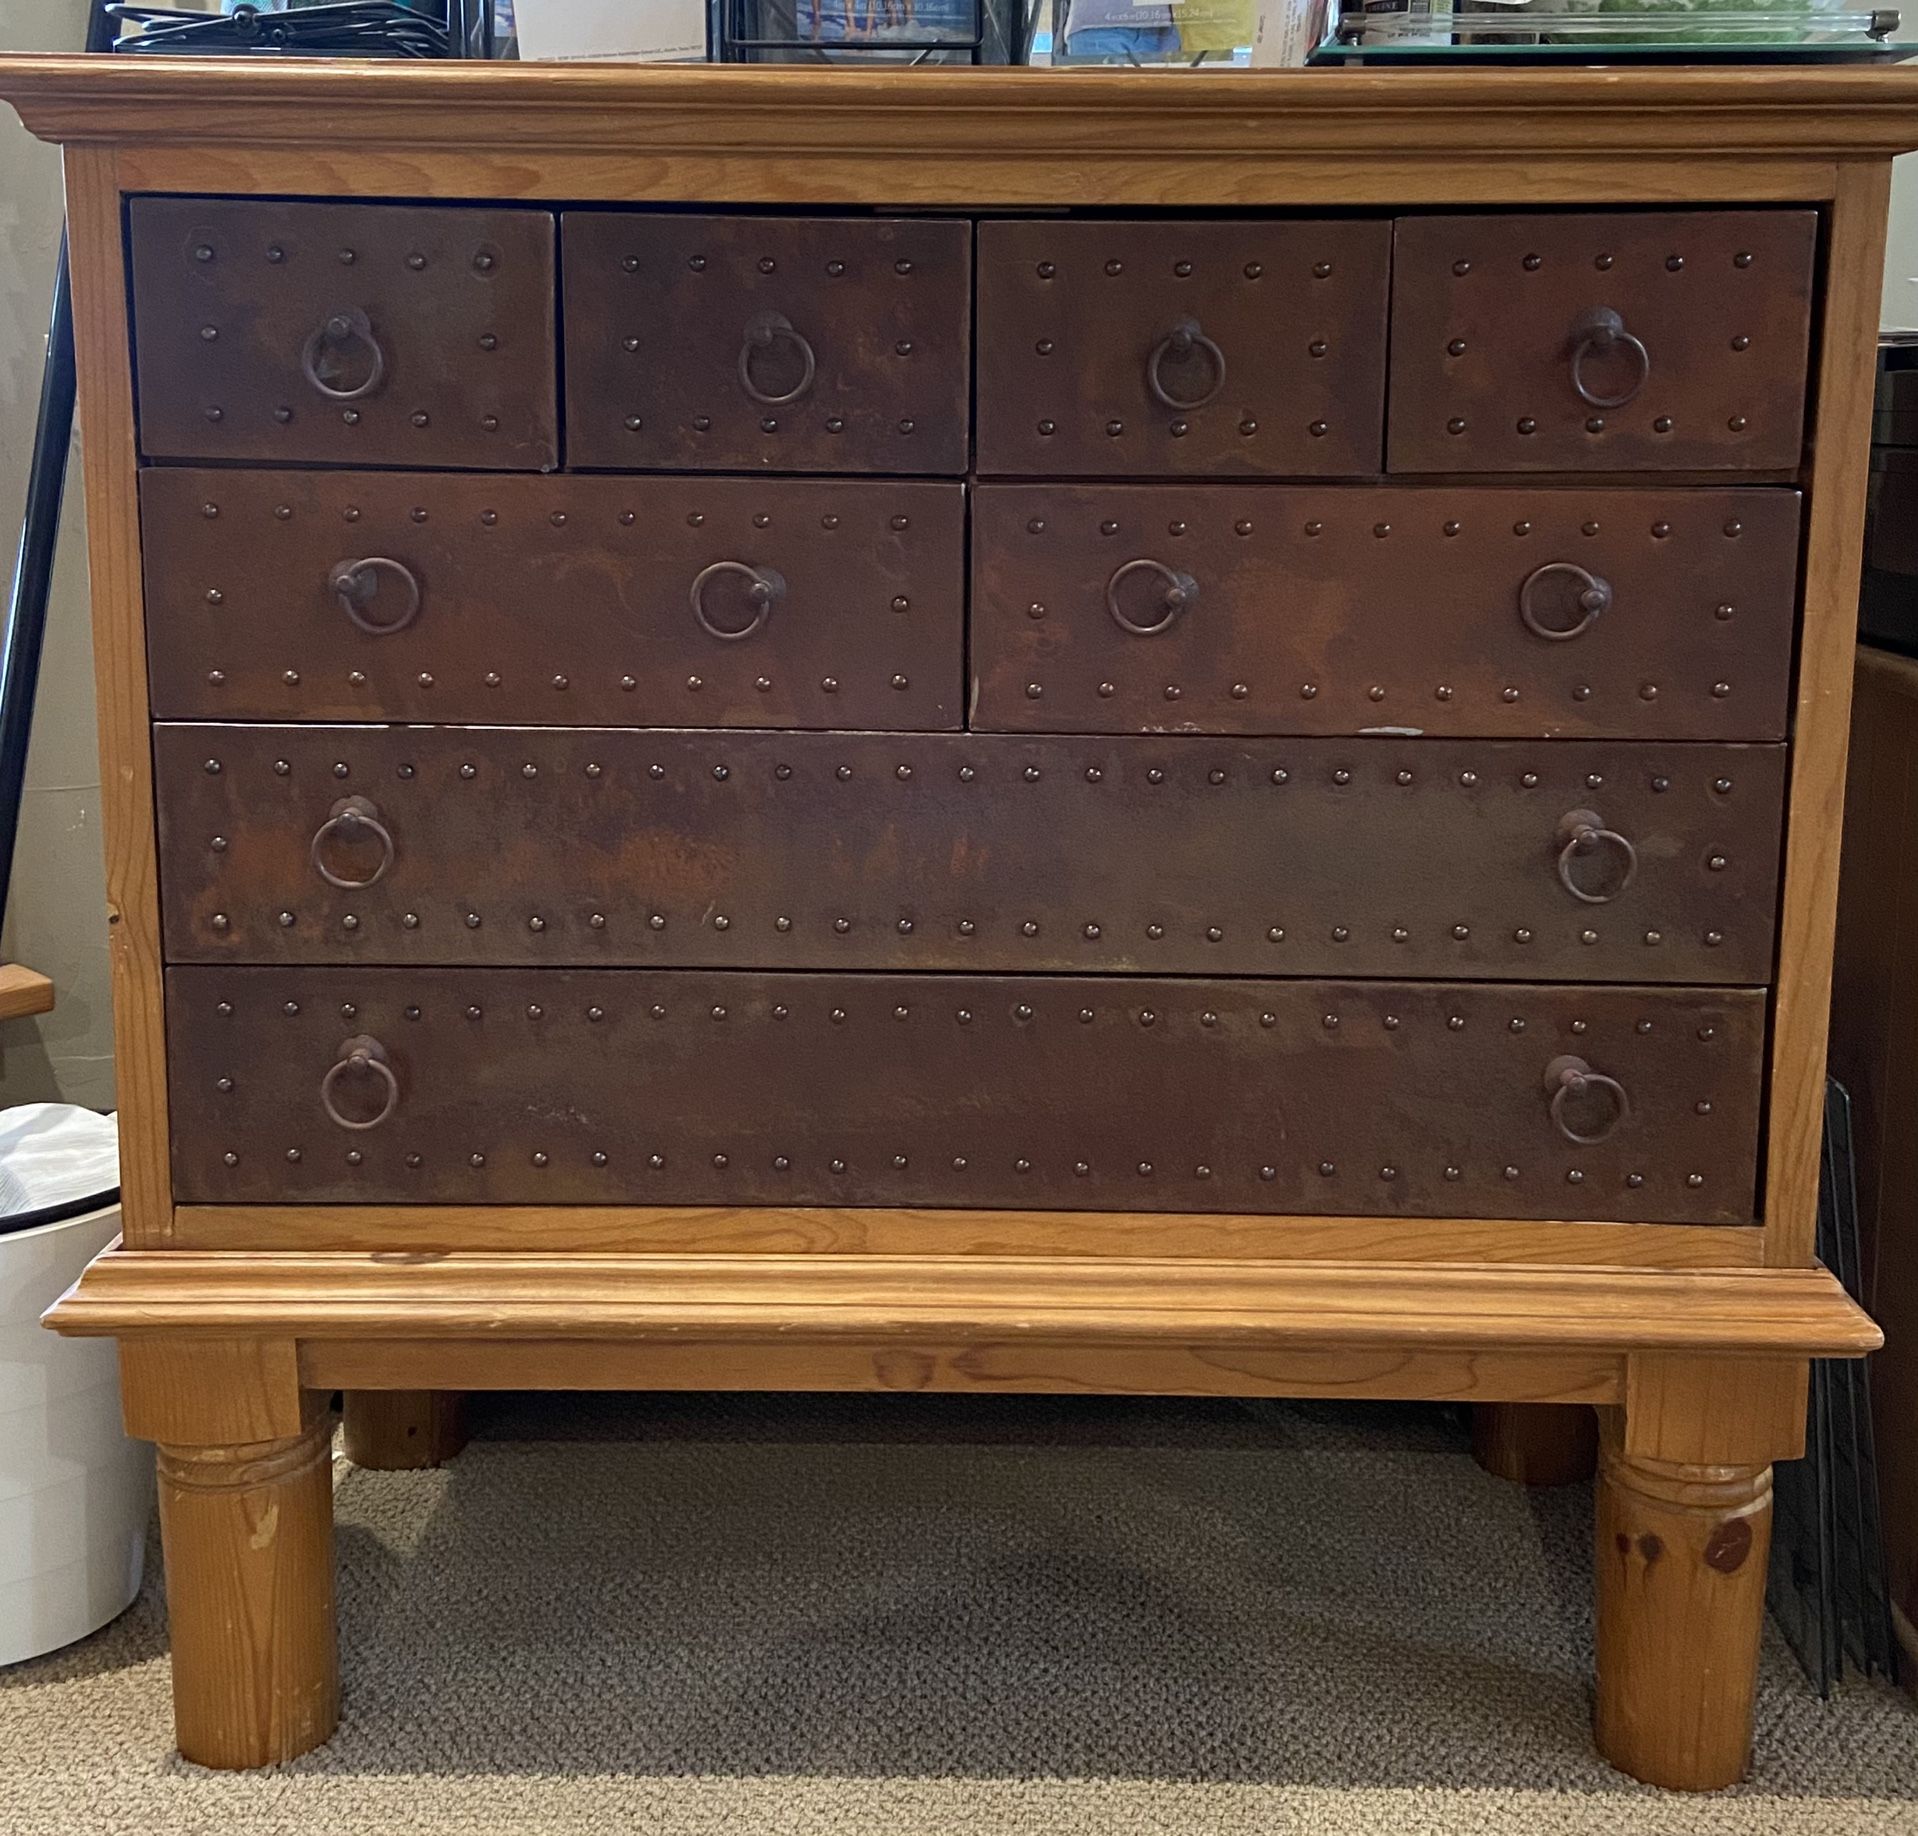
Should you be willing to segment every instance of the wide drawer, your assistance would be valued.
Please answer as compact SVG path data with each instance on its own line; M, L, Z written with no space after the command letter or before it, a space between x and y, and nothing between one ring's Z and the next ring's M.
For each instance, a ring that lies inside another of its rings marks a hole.
M1752 1214L1764 1024L1762 992L1399 983L606 971L189 967L167 972L174 1189L182 1201L837 1203L1746 1221Z
M596 467L960 474L968 463L971 225L950 219L715 216L646 211L572 211L563 220L568 463Z
M1817 219L1809 209L1421 217L1400 219L1395 238L1388 468L1396 472L1788 468L1798 464L1803 430Z
M151 702L159 718L303 719L951 729L962 724L965 504L959 483L692 478L535 477L170 470L149 469L141 478Z
M1799 496L1781 489L1327 487L981 485L974 498L972 623L973 725L998 730L1536 735L1773 739L1785 734L1798 556Z
M1005 474L1326 476L1377 471L1381 446L1391 225L1385 220L1272 220L1211 222L993 221L979 225L978 470Z
M141 449L147 456L543 470L558 464L554 218L540 210L145 196L130 202L129 223Z
M1780 746L1313 739L1255 741L419 728L160 726L155 733L166 951L172 961L704 965L728 967L1347 974L1760 983L1771 979L1784 761Z

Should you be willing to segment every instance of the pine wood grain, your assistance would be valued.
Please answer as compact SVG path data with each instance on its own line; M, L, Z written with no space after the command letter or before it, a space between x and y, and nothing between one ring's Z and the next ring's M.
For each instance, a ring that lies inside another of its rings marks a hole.
M378 1389L346 1387L342 1413L342 1449L349 1462L371 1470L397 1471L435 1468L454 1458L466 1443L464 1397L460 1392L437 1389Z
M1763 1623L1772 1509L1771 1467L1662 1465L1629 1460L1613 1427L1601 1450L1595 1533L1597 1691L1594 1730L1599 1750L1610 1762L1643 1781L1675 1789L1709 1791L1742 1779L1750 1757L1758 1649Z
M302 1434L287 1440L231 1447L158 1447L157 1474L168 1597L176 1740L184 1758L212 1768L241 1768L283 1763L327 1740L339 1718L339 1687L334 1606L330 1417L316 1417Z
M105 1254L46 1316L56 1330L80 1335L187 1331L212 1336L591 1339L693 1335L739 1342L1031 1339L1200 1346L1295 1344L1330 1349L1669 1350L1848 1356L1876 1348L1882 1335L1825 1270L1618 1271L1439 1265L1237 1263L1140 1259L931 1257L247 1254L121 1250Z
M0 1021L51 1012L55 1004L55 987L48 977L19 964L0 964Z
M1753 1227L1457 1219L830 1207L757 1207L190 1205L175 1209L172 1243L201 1250L570 1251L617 1253L1126 1256L1210 1259L1515 1263L1677 1268L1750 1266L1762 1260L1762 1231Z
M1782 1266L1803 1265L1813 1258L1825 1093L1825 1064L1865 501L1890 174L1888 166L1875 163L1847 166L1829 216L1827 265L1820 322L1798 676L1780 913L1764 1192L1766 1262Z
M74 146L65 155L78 405L86 502L105 850L109 958L112 979L123 1230L129 1244L164 1244L172 1218L155 822L137 491L137 459L118 184L111 147Z

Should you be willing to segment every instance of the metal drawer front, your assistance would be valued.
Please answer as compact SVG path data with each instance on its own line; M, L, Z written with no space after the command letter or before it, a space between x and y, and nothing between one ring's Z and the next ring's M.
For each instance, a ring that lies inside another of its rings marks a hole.
M182 471L164 468L141 475L152 705L159 718L437 721L649 725L955 728L962 722L964 490L959 483Z
M1318 982L607 971L194 968L167 973L175 1190L182 1200L900 1204L1745 1221L1752 1213L1764 1017L1760 991Z
M1798 556L1799 496L1781 489L1122 486L984 485L975 492L972 615L973 725L997 730L1360 733L1774 739L1785 733Z
M152 457L545 470L557 465L554 218L539 210L147 197L128 205L141 448Z
M1394 262L1389 470L1413 472L1790 468L1801 455L1817 214L1807 210L1406 217L1397 224Z
M864 217L817 219L573 211L563 223L569 462L594 467L960 474L967 467L971 226L956 220Z
M1169 223L990 221L979 225L978 470L1014 474L1323 476L1375 472L1381 456L1390 224L1382 220Z
M1393 975L1760 983L1771 977L1784 760L1782 746L1318 739L1254 741L556 730L165 726L155 730L166 942L171 960Z

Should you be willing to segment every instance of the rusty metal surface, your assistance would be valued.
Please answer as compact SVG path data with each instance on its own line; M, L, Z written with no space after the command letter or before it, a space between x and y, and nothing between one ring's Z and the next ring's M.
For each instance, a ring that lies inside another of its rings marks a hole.
M964 494L957 482L695 479L151 469L141 477L151 699L158 718L956 729L963 719ZM778 576L779 592L756 605L751 570Z
M1799 496L1790 490L1567 486L1426 487L984 484L973 494L972 725L997 730L1359 733L1384 729L1443 735L1781 738L1786 730L1798 559Z
M569 464L591 467L866 472L957 475L967 470L971 226L962 220L917 218L705 216L653 211L569 211L562 226Z
M558 730L159 726L156 753L166 948L171 961L708 966L734 968L1316 974L1759 984L1771 979L1784 760L1782 746L1315 739L1254 741Z
M1392 471L1673 470L1789 468L1800 461L1817 222L1810 209L1404 217L1396 224L1388 465Z
M558 464L554 217L539 210L144 196L128 205L141 447L147 456L543 470Z
M175 1190L182 1201L819 1203L1419 1214L1742 1222L1752 1216L1764 1020L1761 992L1344 982L465 969L192 968L167 972Z
M1202 222L986 221L978 228L978 470L986 474L1321 476L1375 473L1380 464L1391 225L1387 220L1279 220Z

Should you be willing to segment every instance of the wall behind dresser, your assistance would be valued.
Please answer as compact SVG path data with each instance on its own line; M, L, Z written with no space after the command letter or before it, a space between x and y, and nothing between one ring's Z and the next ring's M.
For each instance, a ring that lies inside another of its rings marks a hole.
M0 1033L0 1103L55 1099L111 1107L114 1095L96 739L81 497L76 456L71 467L7 921L0 939L0 959L24 961L54 978L58 1004L51 1014L9 1023ZM59 151L29 137L10 114L0 125L0 578L11 580L37 413L51 285L62 219ZM86 0L7 0L0 7L0 50L77 50L85 32Z
M112 1104L111 1028L98 810L98 772L77 466L67 504L9 914L0 957L26 961L54 976L60 994L54 1014L10 1024L0 1039L0 1102L58 1098L103 1107ZM57 151L29 138L10 117L0 124L0 245L11 259L0 263L0 540L9 570L27 473L43 351L48 292L61 218ZM1884 295L1886 323L1918 327L1918 158L1900 161ZM0 14L0 50L65 50L80 44L86 14L85 0L8 0Z

